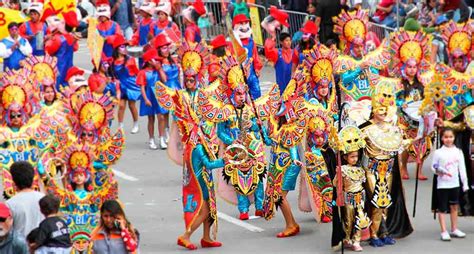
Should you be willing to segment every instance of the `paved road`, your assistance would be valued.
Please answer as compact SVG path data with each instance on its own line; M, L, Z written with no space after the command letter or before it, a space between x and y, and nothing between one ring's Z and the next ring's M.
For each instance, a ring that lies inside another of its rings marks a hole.
M176 237L183 233L184 225L182 218L181 193L181 167L176 165L169 160L166 151L159 150L153 151L149 150L147 145L146 120L140 119L141 132L135 135L128 134L131 127L130 116L127 115L126 127L127 133L126 149L120 161L114 168L118 170L117 177L119 182L120 198L126 205L126 212L129 218L141 234L141 253L189 253L176 245ZM303 213L297 210L297 191L289 193L289 199L292 204L295 217L301 227L301 233L296 237L285 239L278 239L274 236L281 230L284 224L283 218L279 212L270 222L263 219L254 219L244 223L237 223L233 220L238 214L237 209L222 200L218 200L218 210L224 214L220 217L218 239L223 242L223 247L216 249L199 249L193 253L331 253L330 244L331 224L317 224L310 214ZM377 249L367 246L363 249L365 253L446 253L451 250L460 253L472 253L474 249L474 220L470 218L460 218L460 228L468 234L466 239L461 240L455 239L451 242L440 242L439 237L439 227L430 211L431 189L431 176L429 181L420 182L417 215L413 221L415 232L408 237L398 241L396 245ZM82 68L91 70L91 64L86 47L82 46L75 59L76 65ZM408 205L411 215L414 184L414 180L404 181ZM270 66L263 73L263 80L268 81L274 80L273 70ZM200 241L201 231L198 230L192 240L196 243Z

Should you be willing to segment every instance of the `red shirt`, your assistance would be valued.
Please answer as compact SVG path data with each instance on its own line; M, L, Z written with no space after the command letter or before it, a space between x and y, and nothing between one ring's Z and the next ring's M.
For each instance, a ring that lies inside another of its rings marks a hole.
M387 8L396 3L395 0L381 0L381 1L378 5L382 7ZM389 13L386 12L381 10L377 9L374 15L375 16L379 17L380 22L381 21L385 19L385 18Z

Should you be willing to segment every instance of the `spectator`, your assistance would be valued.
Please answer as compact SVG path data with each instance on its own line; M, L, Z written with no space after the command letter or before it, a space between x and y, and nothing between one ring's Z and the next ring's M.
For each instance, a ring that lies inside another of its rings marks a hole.
M316 16L317 4L316 0L309 0L307 10L308 16L306 16L304 22L302 23L306 23L308 20L314 22L316 21Z
M231 18L233 19L233 17L239 14L244 14L248 17L246 18L250 18L249 8L244 0L234 0L232 1L231 1L229 6L229 10L231 14Z
M434 26L435 23L438 16L439 15L438 10L439 5L437 0L427 0L423 5L420 15L419 20L421 25L426 27L430 27Z
M119 24L126 39L131 41L133 34L133 27L135 23L134 20L134 15L132 7L133 7L131 0L109 0L111 8L112 19Z
M124 254L135 253L138 248L138 234L134 229L130 222L128 221L120 204L114 200L108 200L103 203L100 213L101 215L99 226L92 232L91 238L93 241L93 252L96 254Z
M33 166L29 162L23 161L16 162L11 165L10 170L14 184L18 191L19 192L6 202L13 216L13 227L16 232L24 238L33 229L37 227L44 217L40 212L39 201L44 195L44 194L32 189L34 174Z
M328 0L320 0L316 7L316 24L319 28L319 38L320 42L324 44L327 40L332 39L338 41L338 36L333 32L333 28L334 24L332 18L338 15L341 11L342 7L340 1Z
M3 70L5 71L7 68L13 70L17 70L21 68L21 61L27 57L32 54L32 49L28 41L20 36L19 31L19 24L12 22L8 25L9 36L0 41L0 58L4 58L4 66Z
M308 0L281 0L282 5L284 6L286 10L287 10L306 13L308 5ZM339 3L341 1L334 1L332 2L337 2Z
M27 245L25 239L21 236L13 229L12 230L13 219L11 215L10 210L4 203L0 203L0 253L5 254L28 254L28 250Z
M447 63L448 59L447 51L446 46L442 38L440 29L442 25L448 22L449 20L443 15L441 15L437 17L435 24L437 28L435 32L432 34L433 36L431 51L431 62L432 64L439 63Z
M373 20L377 23L390 27L395 27L397 22L396 15L396 1L394 0L381 0L379 4L377 5L377 9L374 15Z
M41 213L46 217L40 224L37 231L34 234L34 243L31 245L36 254L47 254L51 253L60 254L70 254L72 245L67 224L58 214L59 211L60 201L57 197L50 195L42 197L39 202Z

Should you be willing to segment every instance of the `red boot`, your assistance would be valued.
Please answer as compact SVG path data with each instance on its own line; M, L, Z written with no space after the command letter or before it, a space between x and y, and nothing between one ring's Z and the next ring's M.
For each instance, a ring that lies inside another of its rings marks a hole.
M264 217L264 213L263 210L256 210L255 212L255 216L262 217Z
M249 218L248 212L243 212L241 213L240 214L239 219L242 220L248 220Z
M213 241L207 241L203 239L201 239L201 245L203 248L220 247L222 246L222 243L221 242Z

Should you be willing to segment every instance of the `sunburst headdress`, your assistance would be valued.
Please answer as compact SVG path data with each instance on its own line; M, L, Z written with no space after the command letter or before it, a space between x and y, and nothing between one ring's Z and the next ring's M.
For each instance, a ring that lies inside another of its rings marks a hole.
M313 82L317 88L319 86L327 87L331 87L334 82L333 69L333 65L337 55L336 50L330 49L322 45L313 47L313 49L306 54L303 63L305 67L311 75Z
M368 10L359 9L358 10L350 11L342 10L338 16L333 17L333 21L335 24L333 29L335 33L339 35L340 39L345 43L345 47L344 52L349 55L351 49L354 44L364 44L368 30Z
M91 168L95 159L94 154L91 148L86 145L82 145L77 143L74 143L66 149L65 156L66 160L66 164L69 175L69 181L72 182L73 177L75 174L82 173L86 176L86 182L89 182L91 177Z
M204 43L190 44L185 40L182 40L181 47L178 48L178 52L179 60L181 63L185 76L193 76L197 75L201 82L205 76L207 69L207 65L210 61L210 55L208 47Z
M392 53L394 66L397 72L403 76L405 75L404 70L406 65L417 66L418 68L418 74L428 70L430 66L430 46L431 38L432 37L420 30L416 32L400 29L400 31L396 32L391 35L390 46Z
M232 98L235 91L239 90L244 91L248 91L248 86L245 82L245 75L243 71L239 62L231 55L222 58L220 63L221 67L219 71L219 75L218 76L220 80L224 81L225 89L226 95L227 93L228 98Z
M447 47L449 58L451 67L453 58L462 57L466 67L470 60L470 55L469 53L472 47L472 34L470 26L468 23L464 24L458 24L451 20L442 27L442 37L444 42Z

